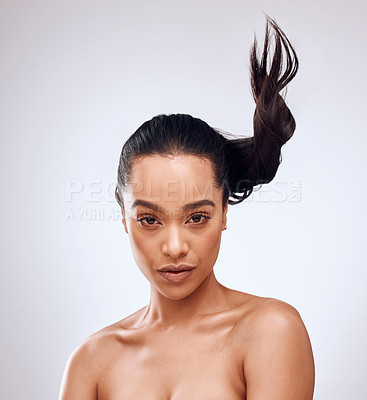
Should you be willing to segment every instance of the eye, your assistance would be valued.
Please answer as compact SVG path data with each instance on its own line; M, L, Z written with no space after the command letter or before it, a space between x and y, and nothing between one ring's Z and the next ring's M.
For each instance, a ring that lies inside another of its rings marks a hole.
M192 215L188 221L192 220L194 224L198 225L199 224L203 223L212 218L209 217L209 216L201 214L194 214L196 215Z
M152 226L157 224L154 223L158 221L153 217L149 216L145 217L139 218L136 220L141 224L139 225L146 226L148 225Z

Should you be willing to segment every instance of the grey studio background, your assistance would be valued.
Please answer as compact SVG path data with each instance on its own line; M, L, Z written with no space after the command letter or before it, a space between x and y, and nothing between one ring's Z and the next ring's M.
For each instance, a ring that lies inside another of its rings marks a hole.
M9 400L57 398L66 361L73 349L89 335L145 306L149 299L149 286L134 263L113 195L118 160L123 142L141 123L157 114L183 112L202 118L211 125L236 134L252 135L252 115L255 107L249 89L248 55L254 31L262 42L265 23L264 12L275 18L296 48L300 61L299 74L289 87L287 101L297 121L295 136L283 147L283 161L273 182L264 186L244 203L229 208L228 230L223 233L222 248L215 269L219 281L228 287L262 296L278 298L291 304L299 311L307 327L313 347L316 367L315 400L364 399L366 362L366 264L364 255L366 218L365 206L366 186L365 69L366 7L362 1L223 1L49 1L1 0L0 7L1 74L0 78L1 186L1 263L0 398Z

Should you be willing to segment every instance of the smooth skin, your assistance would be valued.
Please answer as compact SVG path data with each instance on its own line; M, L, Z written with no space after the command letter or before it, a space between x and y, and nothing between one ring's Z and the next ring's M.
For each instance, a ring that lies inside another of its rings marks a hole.
M219 251L222 232L225 228L228 205L222 208L222 190L215 185L211 161L193 156L146 156L134 161L130 183L124 194L123 226L129 238L136 263L150 283L151 293L149 304L130 316L91 335L70 356L65 370L60 392L60 400L248 400L312 400L315 376L313 355L308 333L297 310L283 301L256 296L226 288L217 281L213 269ZM195 267L192 274L184 281L172 282L165 280L157 271L161 266L185 264Z

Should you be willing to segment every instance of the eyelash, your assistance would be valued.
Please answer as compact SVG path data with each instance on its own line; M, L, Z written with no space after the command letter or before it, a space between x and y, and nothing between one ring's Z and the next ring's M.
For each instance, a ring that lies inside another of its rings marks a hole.
M156 221L158 220L154 217L149 215L137 219L141 226L151 226L158 225L154 223L153 224L149 224L146 222L148 219L152 219ZM201 222L193 223L195 225L200 225L204 223L204 221L211 219L212 218L207 215L199 213L196 214L193 214L193 215L189 217L189 220L195 217L203 217L203 219ZM141 223L145 220L145 224Z

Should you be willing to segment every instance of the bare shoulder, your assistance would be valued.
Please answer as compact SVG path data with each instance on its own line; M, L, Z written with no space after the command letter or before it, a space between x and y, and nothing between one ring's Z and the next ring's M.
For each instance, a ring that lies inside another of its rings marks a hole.
M76 347L70 355L66 364L61 385L59 400L73 400L77 398L79 400L90 400L97 399L98 387L98 383L101 378L108 367L114 360L119 350L122 350L131 336L129 326L131 326L138 312L122 320L112 324L92 334Z
M249 302L246 311L239 320L237 332L237 338L243 343L243 370L247 385L248 399L257 398L267 398L287 400L287 399L312 400L314 385L314 363L312 349L307 330L298 311L291 305L280 300L268 298L254 297Z
M239 319L237 333L240 339L246 341L250 353L257 353L257 346L264 346L264 342L269 344L267 345L276 347L282 343L299 341L297 342L305 348L311 349L310 341L307 330L299 313L292 305L278 299L261 297L251 295Z
M269 332L269 329L280 329L286 325L289 327L292 325L305 329L302 319L298 311L291 305L283 301L273 298L262 297L240 292L235 292L237 303L241 305L236 308L237 312L237 316L236 331L243 339L245 335L250 341L251 337L256 338L261 331Z
M247 324L251 324L251 328L258 333L265 329L264 333L269 332L269 329L274 330L281 330L285 328L292 328L305 329L302 319L296 308L285 302L277 299L252 296L252 298L249 302L247 311L242 318Z
M102 365L103 357L103 349L105 345L111 342L108 332L108 328L92 335L79 344L70 355L66 364L61 385L59 400L70 400L74 399L83 400L90 400L97 399L97 386L99 373Z

